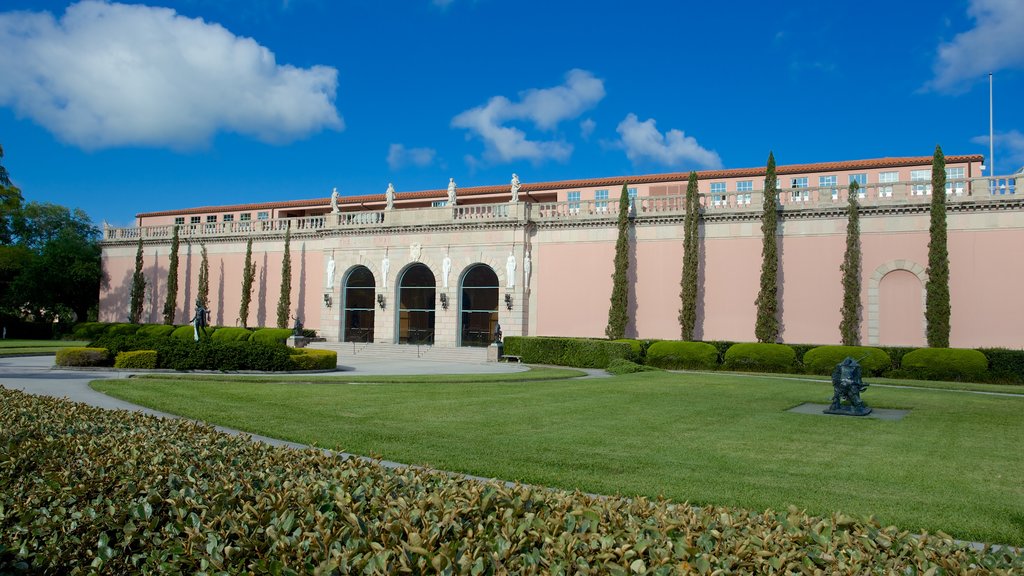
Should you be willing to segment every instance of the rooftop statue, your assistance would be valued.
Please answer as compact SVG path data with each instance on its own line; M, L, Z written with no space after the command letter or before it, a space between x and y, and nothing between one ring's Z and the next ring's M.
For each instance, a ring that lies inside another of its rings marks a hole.
M448 187L448 206L454 206L457 204L456 197L456 191L457 187L454 178L450 178L450 181Z
M517 174L513 173L511 183L511 196L510 203L515 203L519 202L519 191L521 186Z
M331 213L336 214L340 212L339 208L338 203L339 194L336 187L332 191L330 199Z
M386 210L390 210L394 209L395 190L393 184L389 183L388 187L385 192L386 204Z
M848 356L834 368L832 379L834 393L830 407L824 411L829 414L860 416L864 416L871 413L872 409L864 404L860 395L869 386L862 381L862 370L859 362ZM844 399L848 404L843 404Z

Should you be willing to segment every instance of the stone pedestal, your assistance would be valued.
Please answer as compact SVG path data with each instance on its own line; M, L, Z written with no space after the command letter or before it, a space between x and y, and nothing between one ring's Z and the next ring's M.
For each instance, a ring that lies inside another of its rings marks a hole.
M497 343L490 345L487 349L487 362L496 362L500 361L503 355L503 344Z
M299 336L291 335L286 340L286 346L294 348L304 348L313 339L303 336Z

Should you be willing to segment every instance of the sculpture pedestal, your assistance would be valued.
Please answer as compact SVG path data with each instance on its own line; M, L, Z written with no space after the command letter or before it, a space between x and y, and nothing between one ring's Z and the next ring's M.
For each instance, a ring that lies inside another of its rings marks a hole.
M304 348L312 339L307 337L301 336L297 336L293 335L286 338L286 345L293 348Z
M867 406L859 407L861 408L846 405L842 405L838 407L833 407L831 406L822 412L826 414L852 416L866 416L872 412L872 408Z
M487 347L487 362L496 362L500 361L503 355L503 344L496 343Z

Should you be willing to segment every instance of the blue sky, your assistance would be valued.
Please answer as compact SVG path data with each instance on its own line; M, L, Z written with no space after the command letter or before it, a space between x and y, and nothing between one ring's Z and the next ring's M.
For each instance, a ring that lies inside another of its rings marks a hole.
M940 142L947 154L988 153L988 72L995 73L996 172L1005 173L1024 167L1024 2L1013 0L704 3L671 1L393 0L177 0L141 4L7 0L0 4L0 134L7 168L27 199L83 207L97 223L130 224L136 212L208 205L326 197L335 186L345 195L382 193L391 181L399 192L446 187L449 176L463 186L505 183L515 171L523 182L763 164L771 149L781 164L927 154Z

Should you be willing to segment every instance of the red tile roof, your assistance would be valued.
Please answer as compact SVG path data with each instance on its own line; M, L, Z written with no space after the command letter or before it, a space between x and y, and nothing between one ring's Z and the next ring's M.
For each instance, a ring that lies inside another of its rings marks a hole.
M689 177L687 172L668 173L569 180L523 184L520 190L522 194L555 190L619 185L623 183L636 184L647 184L669 182L684 182ZM932 156L917 156L802 164L777 166L777 174L811 173L924 165L931 165ZM290 208L309 208L326 207L331 204L328 196L313 199L216 206L208 206L137 214L138 218L176 215L265 210L286 210ZM764 176L766 167L697 171L700 180ZM407 200L442 199L447 197L447 189L437 189L420 191L396 193L395 198L397 204ZM509 194L509 185L458 188L459 197ZM384 193L358 196L339 197L339 205L380 204L386 202ZM984 161L983 155L946 156L946 164Z

